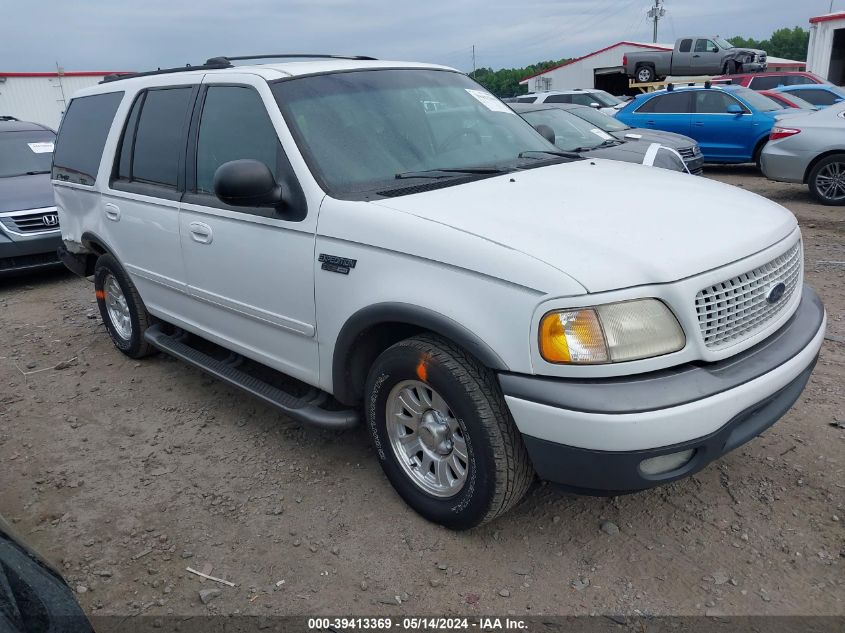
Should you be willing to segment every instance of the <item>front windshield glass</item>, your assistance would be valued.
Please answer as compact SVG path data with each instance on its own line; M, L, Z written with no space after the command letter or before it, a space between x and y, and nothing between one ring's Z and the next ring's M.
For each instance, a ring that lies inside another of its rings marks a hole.
M357 196L423 183L425 178L466 178L459 170L510 170L528 163L540 163L539 158L556 159L542 153L557 150L507 106L464 75L455 72L417 69L391 69L345 72L308 76L276 82L272 89L288 125L315 176L331 194ZM519 158L523 152L534 152L530 158Z
M596 90L590 92L602 106L609 107L613 107L622 103L624 103L616 97L602 90Z
M764 111L762 112L781 110L782 106L768 97L750 89L742 88L731 93L740 98L757 111Z
M599 111L594 108L586 107L578 107L568 110L568 111L586 121L606 132L618 132L631 129L629 126L614 118Z
M734 48L734 45L721 37L717 37L713 39L719 47L723 49L727 49Z
M52 132L46 130L42 131L20 131L0 132L0 178L40 173L49 173L51 168L53 147L55 136Z
M555 144L560 149L565 151L588 150L614 141L614 138L593 124L566 111L555 108L520 113L533 126L546 125L555 132Z

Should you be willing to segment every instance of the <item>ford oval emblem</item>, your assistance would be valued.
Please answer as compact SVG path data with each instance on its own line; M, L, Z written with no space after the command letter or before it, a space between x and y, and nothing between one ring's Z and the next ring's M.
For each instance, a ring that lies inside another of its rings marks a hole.
M784 295L786 291L786 286L784 282L780 282L771 287L767 295L766 299L768 303L773 304L779 301Z

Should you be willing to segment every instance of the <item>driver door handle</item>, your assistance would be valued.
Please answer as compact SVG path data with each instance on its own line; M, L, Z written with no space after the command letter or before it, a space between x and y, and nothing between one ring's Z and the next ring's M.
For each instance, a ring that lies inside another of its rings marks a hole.
M194 241L203 244L210 244L213 240L213 232L210 226L201 222L190 222L189 227L191 237Z

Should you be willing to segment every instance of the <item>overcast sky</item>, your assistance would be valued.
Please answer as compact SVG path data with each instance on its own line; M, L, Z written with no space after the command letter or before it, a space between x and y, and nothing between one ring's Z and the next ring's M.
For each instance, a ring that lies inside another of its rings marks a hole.
M466 71L472 69L471 46L476 45L476 65L496 68L521 66L542 60L579 56L620 40L651 41L651 26L645 16L650 0L308 0L5 0L0 25L0 71L48 71L58 62L65 70L142 70L156 67L200 63L210 56L292 52L325 52L372 55L381 58L443 63ZM667 42L686 34L738 35L763 38L779 27L808 26L809 17L829 12L830 0L665 0L667 14L660 23L658 41ZM834 9L845 10L845 0L835 0Z

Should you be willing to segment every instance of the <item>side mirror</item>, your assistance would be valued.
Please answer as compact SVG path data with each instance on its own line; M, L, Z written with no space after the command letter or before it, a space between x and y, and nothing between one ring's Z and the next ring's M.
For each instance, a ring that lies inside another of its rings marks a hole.
M216 170L213 180L214 193L222 202L233 206L256 207L275 207L280 205L284 200L283 190L281 185L277 183L270 169L260 161L248 159L242 159L224 163Z
M745 113L744 109L740 105L736 104L732 104L727 107L727 113L737 115L741 115Z
M535 126L536 131L541 134L544 138L553 144L555 144L556 138L555 132L550 126L543 124L539 124Z
M600 109L602 105L597 102L591 102L589 106L593 108Z

